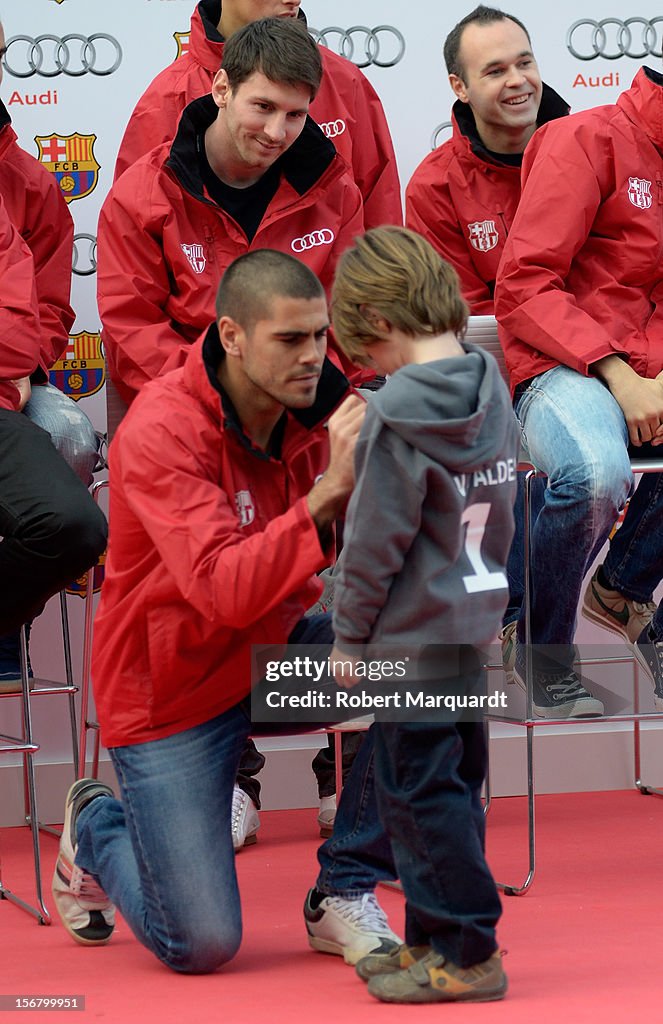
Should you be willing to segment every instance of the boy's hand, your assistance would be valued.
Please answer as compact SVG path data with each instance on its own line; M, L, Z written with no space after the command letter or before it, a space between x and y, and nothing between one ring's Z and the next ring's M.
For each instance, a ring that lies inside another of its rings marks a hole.
M354 451L366 410L366 403L357 396L351 394L333 414L327 424L330 444L330 460L326 472L309 493L308 502L310 513L320 532L329 528L342 512L355 483L354 466Z
M363 681L363 677L355 676L355 666L363 661L361 658L354 655L342 651L334 645L330 657L330 663L332 672L337 685L345 689L349 689L357 685Z

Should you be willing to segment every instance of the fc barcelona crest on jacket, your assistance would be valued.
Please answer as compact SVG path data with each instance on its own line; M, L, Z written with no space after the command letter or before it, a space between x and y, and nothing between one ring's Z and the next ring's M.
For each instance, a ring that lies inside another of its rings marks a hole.
M633 177L629 177L629 183L628 194L630 202L636 207L640 209L648 209L652 207L651 185L650 181Z
M67 203L80 199L90 194L97 185L100 166L94 156L93 147L97 135L83 135L76 133L64 137L54 133L48 136L35 136L39 160L55 175Z
M177 45L177 50L176 59L187 54L189 52L190 42L190 31L185 32L174 32L173 35Z
M236 507L239 519L240 527L244 527L249 525L255 520L255 507L253 498L249 490L241 490L235 493L235 499Z
M499 237L494 220L487 220L482 222L476 222L468 224L468 232L471 245L477 250L481 252L486 252L491 250L497 246Z
M54 364L49 373L50 381L53 385L76 401L99 391L105 382L105 363L100 333L81 332L69 337L69 343L62 357Z
M181 248L188 260L192 268L196 274L202 274L206 265L206 259L202 245L197 243L191 244L186 244L182 243Z

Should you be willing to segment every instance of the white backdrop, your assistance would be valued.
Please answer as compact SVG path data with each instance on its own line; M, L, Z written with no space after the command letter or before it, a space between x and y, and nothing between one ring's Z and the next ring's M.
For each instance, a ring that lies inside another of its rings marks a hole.
M1 91L24 149L45 161L61 183L75 221L77 238L72 300L77 315L71 345L57 383L78 398L98 429L105 428L101 354L98 349L99 319L95 300L94 243L99 209L112 181L115 156L125 125L134 104L154 75L177 56L178 44L186 45L193 0L25 0L3 5L2 16L8 48ZM328 44L361 64L381 97L391 127L403 187L435 139L444 140L452 97L442 59L442 42L453 24L474 6L441 4L439 0L415 0L407 5L401 0L310 0L304 6L310 27L322 32ZM639 0L631 14L624 0L560 0L552 7L512 0L507 9L527 24L544 80L565 97L575 111L615 100L643 63L660 70L663 23L653 0ZM33 652L37 669L48 673L56 644L52 603L35 630ZM78 665L83 602L73 595L69 600ZM42 749L41 759L57 759L67 745L56 730ZM568 46L570 28L579 21L570 40L575 56ZM0 708L0 723L6 716L7 701Z

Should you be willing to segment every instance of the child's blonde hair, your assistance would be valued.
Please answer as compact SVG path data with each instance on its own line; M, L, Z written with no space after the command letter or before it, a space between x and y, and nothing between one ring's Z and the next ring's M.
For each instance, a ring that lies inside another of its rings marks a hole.
M367 306L373 307L391 324L412 337L428 334L434 335L452 331L459 337L465 332L469 310L461 295L459 281L455 271L422 236L408 229L394 226L384 226L370 230L342 255L337 268L332 294L332 319L335 336L342 349L354 363L366 362L365 348L381 338L378 328L362 310Z

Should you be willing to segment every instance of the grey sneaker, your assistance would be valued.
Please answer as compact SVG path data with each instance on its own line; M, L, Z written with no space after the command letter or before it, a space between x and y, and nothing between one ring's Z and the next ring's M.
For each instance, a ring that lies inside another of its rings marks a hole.
M67 794L64 821L59 851L52 883L52 892L56 908L64 926L75 941L85 945L99 945L108 943L114 929L115 919L115 907L94 878L75 864L77 845L76 825L79 814L96 797L115 797L111 788L93 779L82 779L74 783Z
M639 663L647 673L654 685L654 703L657 711L663 711L663 641L657 641L651 635L648 626L643 629L634 646L634 653Z
M533 665L533 712L537 717L549 719L589 718L602 716L604 712L604 704L584 688L578 675L573 668L561 668L557 671L542 671ZM514 681L526 690L526 650L518 644L514 668Z
M516 649L517 639L516 634L517 620L515 620L502 628L499 634L502 650L502 661L507 684L514 684L514 668L516 656Z
M409 946L404 943L396 949L387 954L372 954L363 958L357 963L355 968L356 972L361 979L367 981L373 977L384 974L390 974L400 970L405 970L432 951L430 945L416 946Z
M428 954L406 970L385 974L371 978L368 985L368 992L381 1001L399 1003L468 1002L482 1002L502 999L507 991L507 979L503 969L501 955L497 952L487 960L463 969L432 949Z
M337 896L326 896L310 889L304 905L304 914L309 944L314 950L342 956L347 964L353 965L371 953L389 953L402 945L402 941L390 928L385 914L373 893L366 893L359 897L351 899Z
M582 612L583 617L622 637L627 643L636 644L642 632L649 624L656 610L656 604L652 602L639 602L628 599L617 591L605 588L598 581L598 568L588 584L583 597Z
M235 784L233 791L232 812L231 826L233 846L236 852L246 846L254 845L257 841L257 832L260 826L259 814L251 798Z

